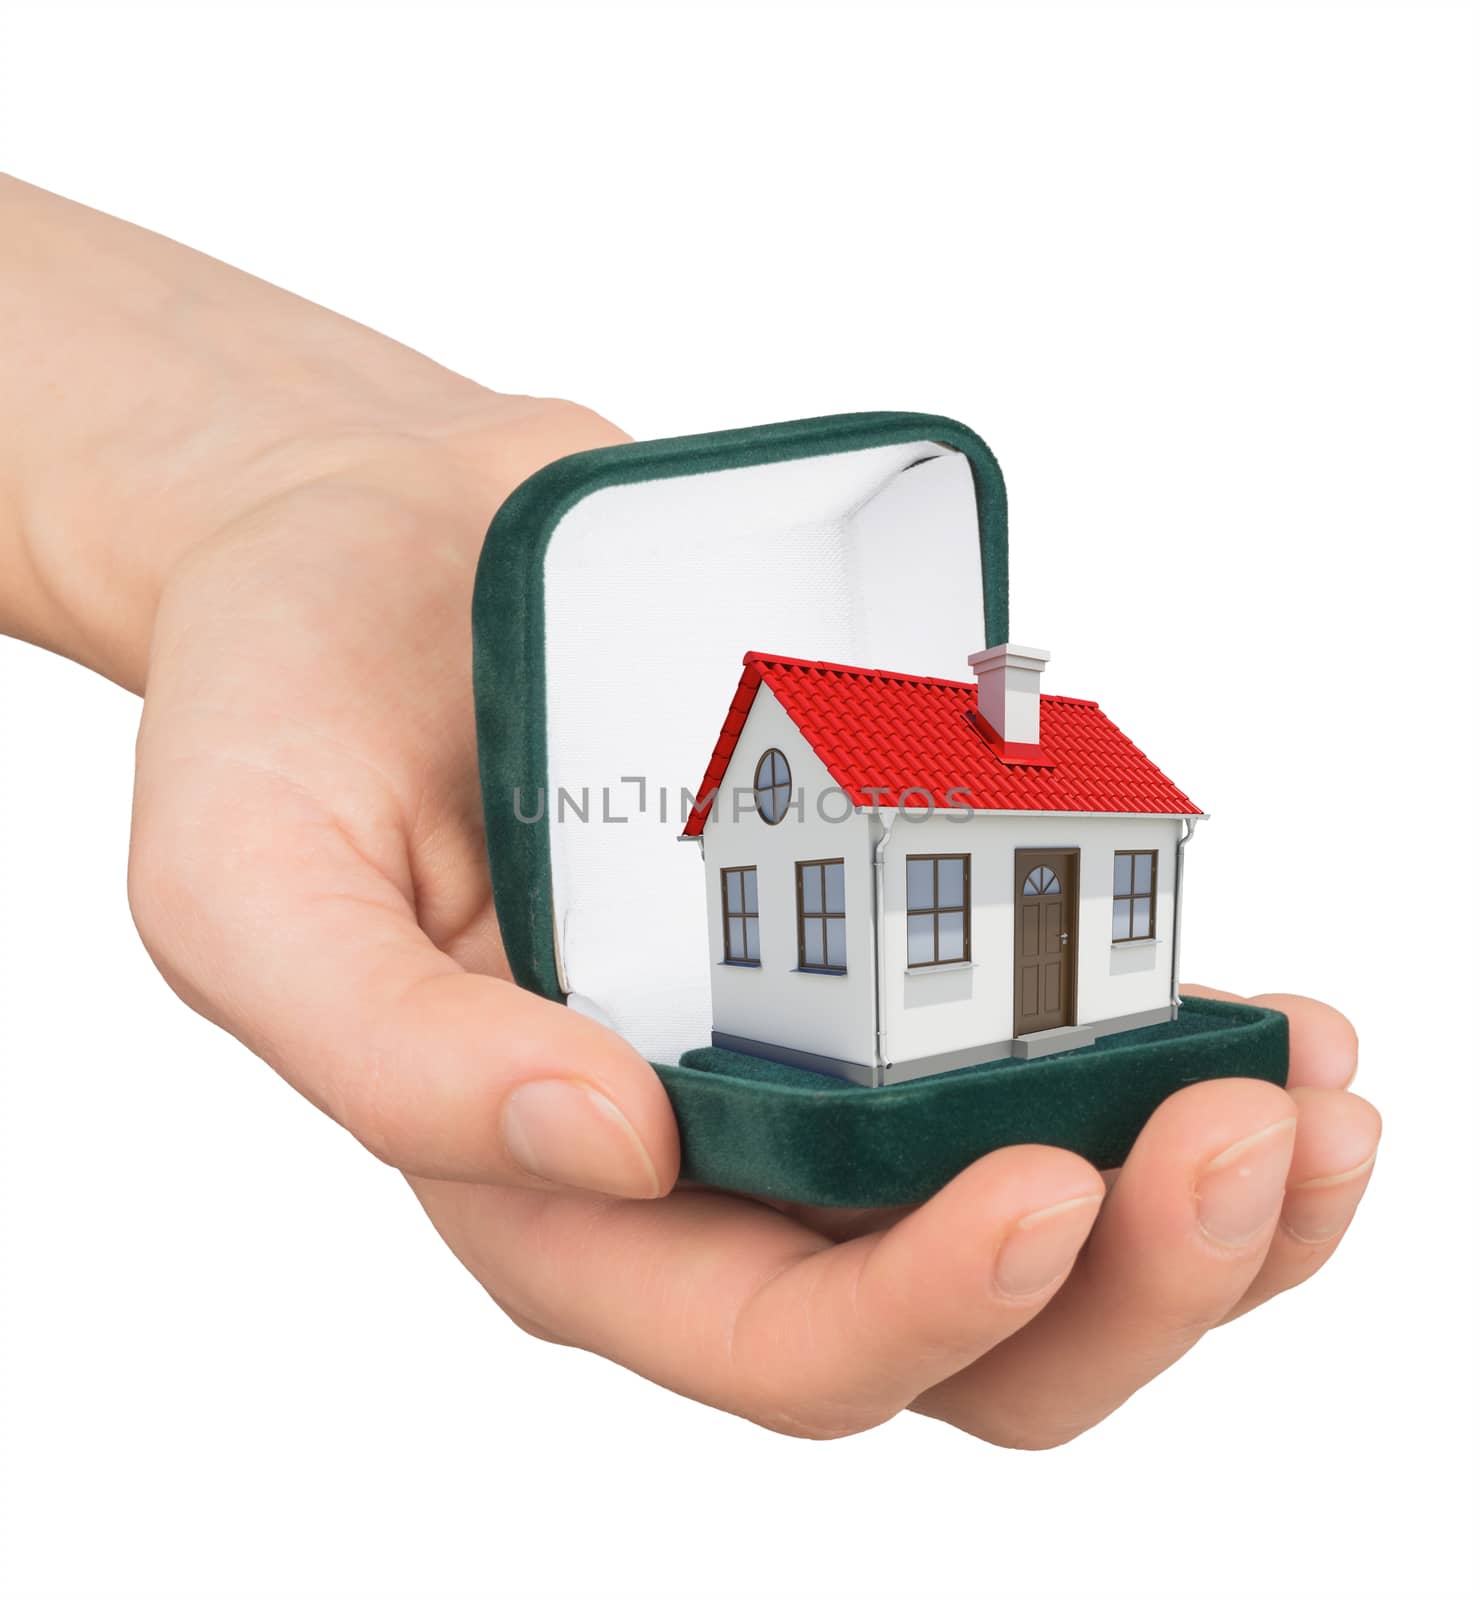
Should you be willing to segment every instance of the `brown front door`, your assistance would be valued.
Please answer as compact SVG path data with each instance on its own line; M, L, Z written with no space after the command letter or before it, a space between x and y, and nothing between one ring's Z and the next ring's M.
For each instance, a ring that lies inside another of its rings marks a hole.
M1016 905L1014 1033L1018 1036L1072 1024L1076 1019L1077 851L1016 851Z

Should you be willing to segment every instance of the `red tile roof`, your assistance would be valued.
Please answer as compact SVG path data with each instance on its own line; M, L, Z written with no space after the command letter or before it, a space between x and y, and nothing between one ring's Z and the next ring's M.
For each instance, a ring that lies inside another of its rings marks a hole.
M699 835L761 682L767 684L839 786L857 806L962 806L990 810L1200 815L1199 809L1090 701L1043 694L1040 713L1042 764L1006 762L991 749L976 710L975 684L750 652L745 656L743 673L683 833Z

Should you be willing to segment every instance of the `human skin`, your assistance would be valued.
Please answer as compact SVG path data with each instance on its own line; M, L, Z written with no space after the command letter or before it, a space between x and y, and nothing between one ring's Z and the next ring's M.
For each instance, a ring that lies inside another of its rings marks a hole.
M1334 1252L1367 1184L1380 1132L1378 1114L1351 1091L1357 1039L1337 1011L1301 996L1254 996L1291 1018L1291 1087L1228 1079L1183 1089L1158 1109L1112 1182L1067 1151L1026 1145L986 1155L916 1210L864 1214L776 1205L675 1185L679 1142L665 1095L648 1065L612 1032L511 984L491 900L477 783L467 620L474 565L491 514L516 485L549 459L625 437L579 405L493 393L362 327L167 240L0 177L0 629L65 655L142 695L129 877L130 904L145 945L177 994L246 1044L378 1157L402 1170L441 1236L511 1318L535 1336L595 1350L675 1390L789 1433L823 1438L860 1431L910 1407L993 1441L1032 1449L1062 1443L1104 1417L1211 1329L1310 1277Z

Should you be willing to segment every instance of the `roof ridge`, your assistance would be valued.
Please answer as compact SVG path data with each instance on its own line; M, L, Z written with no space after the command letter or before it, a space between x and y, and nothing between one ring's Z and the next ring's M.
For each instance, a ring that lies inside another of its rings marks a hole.
M744 665L764 668L770 666L796 667L811 670L839 672L871 678L957 689L970 690L975 686L968 680L948 679L927 675L806 658L791 657L769 652L750 650L744 655ZM1043 693L1040 699L1098 709L1098 701L1068 695Z

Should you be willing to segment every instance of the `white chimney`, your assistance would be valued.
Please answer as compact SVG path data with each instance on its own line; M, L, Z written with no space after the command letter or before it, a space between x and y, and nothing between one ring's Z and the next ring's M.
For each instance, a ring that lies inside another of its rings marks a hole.
M1005 745L1037 746L1040 742L1040 678L1049 656L1049 651L1007 643L971 654L968 660L978 684L977 704L980 715Z

